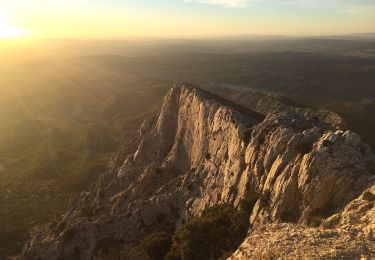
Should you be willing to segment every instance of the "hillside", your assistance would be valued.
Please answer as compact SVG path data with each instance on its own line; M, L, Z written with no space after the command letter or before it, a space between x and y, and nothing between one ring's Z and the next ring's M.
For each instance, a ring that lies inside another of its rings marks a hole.
M26 63L0 71L0 233L0 258L18 253L34 227L51 220L65 210L70 200L75 198L81 191L87 189L105 169L111 156L120 144L130 138L141 124L144 117L148 117L157 110L164 91L158 84L150 86L147 82L138 82L124 73L115 75L100 68L88 67L81 63L72 63L67 61L39 62Z
M341 128L322 112L308 113L304 110L262 114L216 96L187 84L173 86L165 97L159 114L144 123L135 137L120 147L98 182L71 204L68 211L59 219L37 231L31 240L25 245L21 259L74 259L104 259L108 257L127 257L139 246L153 242L146 236L154 234L157 238L157 245L165 245L164 234L176 232L166 251L168 257L180 257L185 254L195 259L190 247L194 245L194 238L188 236L202 220L225 229L227 221L225 215L214 221L221 210L209 209L222 205L247 211L250 215L231 213L230 209L223 210L226 214L244 217L246 225L232 223L235 227L250 228L244 243L233 256L234 259L245 255L258 256L263 252L261 246L254 248L246 245L260 233L270 234L270 239L286 236L285 231L294 239L312 236L329 240L329 234L351 245L365 243L366 247L336 247L335 256L370 257L375 255L375 249L372 235L374 224L373 211L375 158L368 145L363 142L358 134ZM314 247L309 252L314 253L323 244L288 244L297 257L306 251L296 246ZM224 246L228 251L218 254L231 256L238 242ZM287 248L276 248L273 254L277 256L286 255ZM208 243L207 250L216 256L215 246ZM152 251L145 250L145 255L153 259ZM253 200L244 210L244 201ZM190 238L188 245L179 243ZM275 223L279 233L273 234ZM289 223L291 227L278 223ZM321 250L323 256L330 256ZM230 240L223 244L234 242Z
M111 157L118 147L135 135L143 120L148 118L158 111L163 97L173 82L188 81L264 115L270 112L303 112L310 116L309 107L316 111L329 111L327 120L360 134L362 139L374 149L374 110L374 42L370 40L317 39L296 39L262 40L240 39L126 41L40 41L34 46L28 44L25 48L6 50L1 45L0 85L0 259L16 255L21 250L22 246L41 225L58 218L83 190L87 190L105 170Z

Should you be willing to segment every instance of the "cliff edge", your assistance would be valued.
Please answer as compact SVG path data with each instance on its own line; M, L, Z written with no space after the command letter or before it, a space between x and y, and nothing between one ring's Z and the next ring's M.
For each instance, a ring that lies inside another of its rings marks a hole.
M252 210L248 237L231 258L243 259L261 256L261 241L271 241L280 233L279 239L289 239L293 230L296 240L300 241L299 234L305 234L304 238L309 239L307 231L311 231L314 237L321 231L328 240L327 232L336 232L334 236L345 237L349 229L338 230L346 225L355 226L349 220L355 221L357 236L349 234L344 243L353 244L363 237L369 244L366 250L356 249L356 255L375 255L375 246L371 241L375 223L374 218L362 216L373 216L375 159L368 145L363 142L358 134L334 126L307 113L296 113L278 110L271 113L258 113L187 84L176 84L166 95L159 114L144 123L135 137L121 147L112 159L107 170L89 191L82 193L60 220L45 226L25 245L20 259L93 259L98 250L109 244L134 244L146 235L169 229L173 230L192 217L200 215L206 208L226 202L236 208L249 193L263 194ZM296 256L305 251L299 243L289 244ZM285 247L274 255L287 256ZM308 245L319 251L319 243Z

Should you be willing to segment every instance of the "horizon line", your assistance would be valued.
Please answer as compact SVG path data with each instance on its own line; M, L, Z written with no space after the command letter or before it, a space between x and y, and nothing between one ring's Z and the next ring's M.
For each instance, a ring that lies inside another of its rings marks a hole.
M366 38L366 35L375 37L375 32L351 32L353 33L341 34L316 34L312 35L294 34L256 34L248 33L228 35L228 34L208 36L122 36L118 37L114 36L112 37L70 37L38 37L28 36L24 37L4 38L0 38L0 42L11 41L36 41L40 40L45 41L94 41L92 40L101 41L105 41L144 40L198 40L223 39L239 38L243 37L264 38L285 38L289 39L329 37L351 37Z

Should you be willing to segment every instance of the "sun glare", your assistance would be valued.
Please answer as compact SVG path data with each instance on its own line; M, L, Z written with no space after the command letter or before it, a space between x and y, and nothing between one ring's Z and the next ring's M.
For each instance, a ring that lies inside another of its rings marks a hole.
M19 28L17 28L5 22L0 20L0 39L9 39L22 37L26 35L26 31Z

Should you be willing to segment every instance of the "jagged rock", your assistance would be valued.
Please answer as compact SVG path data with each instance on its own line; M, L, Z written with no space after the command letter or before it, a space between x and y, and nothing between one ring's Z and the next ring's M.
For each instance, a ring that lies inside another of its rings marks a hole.
M308 228L300 225L290 224L267 224L253 230L248 236L239 248L229 259L297 259L372 259L375 255L375 240L374 236L375 228L375 185L363 192L363 194L351 202L340 212L326 219L319 228Z
M307 119L310 123L319 125L319 127L328 127L338 129L343 129L347 128L347 124L344 119L338 114L332 111L324 109L314 110L303 105L292 101L284 97L277 94L268 94L260 92L253 91L251 92L240 92L230 97L234 102L243 106L247 108L266 115L269 114L273 114L282 112L292 114L297 114Z
M374 158L369 148L352 132L338 131L336 127L318 119L311 120L312 109L305 113L267 113L263 115L186 84L174 86L166 95L160 113L142 125L137 136L121 147L110 163L108 169L90 191L82 194L81 198L64 214L60 223L55 226L48 225L24 246L21 259L53 259L79 257L90 260L105 241L120 242L124 244L134 244L147 234L173 229L191 217L198 215L206 208L221 203L230 203L236 207L248 192L257 192L262 194L253 211L250 221L254 230L265 223L284 222L318 225L324 219L336 213L373 183L372 168Z
M255 229L245 240L235 253L228 259L232 260L253 259L361 259L372 260L375 254L375 245L374 240L364 237L355 229L329 229L309 228L289 223L278 223L276 224L268 224L258 229Z
M350 202L344 209L344 210L330 217L323 222L322 226L329 228L339 227L343 228L357 228L361 233L369 235L367 236L372 237L375 231L375 206L374 208L375 200L375 185L368 189L363 192L363 194L356 199Z

